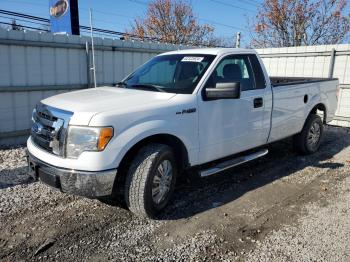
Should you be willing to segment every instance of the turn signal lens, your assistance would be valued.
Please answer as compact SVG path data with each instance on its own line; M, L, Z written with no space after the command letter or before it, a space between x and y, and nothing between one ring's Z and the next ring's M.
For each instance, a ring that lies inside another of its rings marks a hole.
M106 146L110 140L113 136L113 128L111 127L104 127L106 128L102 128L100 131L98 143L98 150L100 151L104 150Z

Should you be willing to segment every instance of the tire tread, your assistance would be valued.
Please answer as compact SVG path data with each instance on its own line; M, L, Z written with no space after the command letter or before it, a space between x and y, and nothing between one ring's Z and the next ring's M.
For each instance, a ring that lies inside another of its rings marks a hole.
M305 155L315 153L307 148L306 142L309 129L311 125L314 121L319 121L321 124L321 138L319 139L322 139L323 129L321 116L314 114L310 114L306 120L303 128L301 132L293 137L293 140L294 146L297 152L299 152L301 154Z
M164 150L168 150L170 149L167 145L159 144L154 144L152 143L142 148L132 162L128 172L126 180L126 184L125 197L126 203L130 211L139 216L146 217L153 217L151 210L147 210L146 196L145 195L147 183L148 176L149 176L154 162L158 154Z

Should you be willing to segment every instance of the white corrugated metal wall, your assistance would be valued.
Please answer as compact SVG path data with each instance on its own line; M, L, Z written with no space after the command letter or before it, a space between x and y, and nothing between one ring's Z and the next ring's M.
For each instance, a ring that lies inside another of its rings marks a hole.
M331 60L332 50L334 49L335 53L333 73L333 77L339 79L340 85L340 89L338 105L335 119L332 124L341 126L350 127L350 44L341 44L339 45L309 46L295 47L258 49L257 51L262 58L270 76L313 77L328 77L331 65Z
M27 134L30 126L31 111L37 102L44 98L58 93L76 89L87 88L91 74L88 70L88 65L91 61L91 50L87 56L85 44L91 40L87 37L60 35L54 35L50 33L12 31L0 29L0 144L12 144L23 142L23 135ZM336 120L332 123L343 126L350 126L350 45L329 45L325 46L297 47L264 49L257 50L262 57L269 74L273 76L328 77L331 60L332 49L336 50L333 76L339 78L341 87ZM127 41L101 38L95 38L96 52L97 81L99 85L116 83L138 66L153 56L161 52L188 47L163 44Z
M85 45L91 38L78 36L56 35L49 33L11 31L0 29L0 145L13 144L23 142L30 126L31 112L37 102L44 98L63 92L76 89L87 88L91 72L88 73L88 65L91 61L91 50L87 56ZM159 53L186 47L167 44L127 41L117 39L99 38L95 37L96 76L98 85L116 83L138 66Z

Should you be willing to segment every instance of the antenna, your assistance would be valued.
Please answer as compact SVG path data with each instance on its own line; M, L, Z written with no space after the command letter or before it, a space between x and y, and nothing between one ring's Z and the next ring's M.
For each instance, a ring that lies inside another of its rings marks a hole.
M93 29L92 18L92 10L91 8L89 9L90 15L90 27L91 39L92 53L93 67L89 69L94 71L93 72L94 86L95 88L97 87L96 78L96 69L95 60L94 43Z

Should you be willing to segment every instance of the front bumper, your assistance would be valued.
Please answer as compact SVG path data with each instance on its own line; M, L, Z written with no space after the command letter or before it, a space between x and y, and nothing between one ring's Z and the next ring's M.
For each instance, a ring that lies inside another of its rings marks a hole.
M112 194L113 187L115 179L117 173L117 169L92 172L94 171L81 171L77 170L60 168L46 163L36 158L28 152L28 167L29 173L35 180L39 180L48 185L66 193L93 198L104 196L108 196Z

